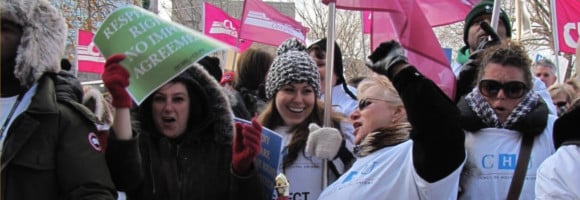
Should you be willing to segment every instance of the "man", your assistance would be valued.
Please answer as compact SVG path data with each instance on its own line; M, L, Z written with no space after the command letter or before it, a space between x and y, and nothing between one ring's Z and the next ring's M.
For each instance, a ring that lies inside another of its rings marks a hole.
M1 122L2 127L0 132L1 182L0 200L64 199L114 199L116 195L103 152L104 150L96 134L97 130L87 108L78 103L82 94L78 80L65 79L70 76L59 75L61 58L64 53L67 34L67 27L61 14L47 0L2 0L0 7L2 31L1 35L2 53L1 68Z
M549 87L554 84L557 80L557 69L553 62L547 59L543 59L534 63L533 66L535 76L537 77L544 83L546 87Z
M485 21L489 24L491 24L491 20L494 1L492 0L484 0L476 5L468 14L465 19L463 39L466 46L462 47L457 53L457 57L454 63L452 63L452 70L457 77L462 69L462 65L467 62L472 52L475 52L479 44L489 36L480 26L480 22ZM496 32L501 40L508 38L511 38L511 24L509 18L503 9L500 10L500 18Z
M334 65L332 77L329 77L333 86L332 91L332 105L335 110L347 116L349 116L357 107L358 103L356 97L356 89L348 85L343 75L343 70L342 54L340 48L335 41ZM323 38L315 42L308 47L308 51L310 56L315 62L317 64L321 79L321 98L324 99L324 89L327 81L325 76L326 72L326 53L327 39Z

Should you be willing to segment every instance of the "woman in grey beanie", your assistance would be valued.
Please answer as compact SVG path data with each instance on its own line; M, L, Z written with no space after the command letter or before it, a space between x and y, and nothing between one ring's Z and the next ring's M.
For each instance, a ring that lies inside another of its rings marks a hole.
M329 180L334 180L349 167L355 157L352 155L353 139L351 134L344 134L343 127L349 123L338 114L333 112L332 123L334 128L326 127L321 129L317 126L322 125L324 109L318 98L320 91L319 74L316 65L307 53L304 45L295 39L289 39L278 48L276 56L268 73L265 88L267 97L269 101L265 109L258 119L264 126L273 130L284 137L285 144L283 156L283 164L279 168L286 176L291 184L290 193L291 198L317 199L321 191L322 179L322 165L325 159L329 160ZM318 150L329 150L324 153Z

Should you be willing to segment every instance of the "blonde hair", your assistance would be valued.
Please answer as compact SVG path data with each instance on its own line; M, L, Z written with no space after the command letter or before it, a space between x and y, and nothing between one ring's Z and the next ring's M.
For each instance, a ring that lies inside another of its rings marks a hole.
M367 90L372 87L379 87L382 91L380 94L381 98L389 103L393 106L403 106L403 103L397 91L392 83L386 77L382 76L371 76L373 77L368 77L361 81L357 89L357 95L361 100L363 97L363 93Z
M575 97L574 91L572 91L572 88L564 84L557 83L549 87L548 90L551 96L552 97L553 97L559 94L564 94L566 98L566 102L571 104Z
M407 120L406 113L402 118L392 123L387 127L381 127L368 134L361 142L361 144L357 146L358 150L354 153L359 157L363 157L384 147L390 145L400 143L407 140L409 137L411 128L411 124ZM371 87L377 87L381 90L380 97L393 107L402 107L404 110L404 104L393 84L384 76L372 76L362 80L357 89L357 95L361 100L363 97L363 93Z

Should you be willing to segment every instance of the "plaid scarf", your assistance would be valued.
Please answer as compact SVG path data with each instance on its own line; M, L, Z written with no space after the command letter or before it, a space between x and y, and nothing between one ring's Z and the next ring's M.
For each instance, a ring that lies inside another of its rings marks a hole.
M499 128L512 129L512 126L521 118L531 112L533 108L537 105L539 96L531 90L526 94L522 100L513 110L510 114L505 122L501 123L498 118L496 114L491 107L485 100L476 87L465 98L468 105L476 114L482 121L486 126L491 127Z

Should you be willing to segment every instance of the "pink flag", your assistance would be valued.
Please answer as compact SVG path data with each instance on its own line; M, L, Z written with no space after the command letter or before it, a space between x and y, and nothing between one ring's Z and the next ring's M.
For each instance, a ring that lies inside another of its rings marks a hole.
M394 5L390 2L394 0L322 0L323 4L327 4L331 2L335 2L336 7L338 8L350 10L356 10L389 11L397 11L399 8L392 6Z
M240 38L246 39L276 46L281 44L285 40L293 37L297 38L303 42L305 41L308 28L302 26L301 24L290 17L283 15L274 8L260 0L245 0L242 17L242 22L240 34Z
M481 0L416 0L424 14L429 23L431 27L434 27L451 24L456 22L463 21L473 6L474 6Z
M364 34L368 34L371 33L371 26L372 20L371 22L372 16L372 12L370 11L362 11L362 15L363 19L362 18L363 26L363 32Z
M244 51L252 45L252 41L246 40L239 40L239 42L235 42L238 40L238 36L240 28L240 21L230 16L225 12L219 8L204 1L204 34L228 44L233 46L237 46L240 52Z
M105 59L97 48L93 42L93 38L94 34L92 32L81 30L77 30L77 47L76 51L78 71L81 72L96 73L100 74L104 71L104 67Z
M420 8L426 17L431 27L446 25L464 20L471 8L482 0L407 0L410 1L416 1L420 6ZM386 1L386 0L322 0L323 3L327 4L332 1L336 3L337 8L352 10L379 11L396 12L401 9L393 0ZM363 14L363 18L368 15ZM365 25L363 19L363 26Z
M580 11L580 1L576 0L557 0L555 5L556 9L557 27L559 50L562 52L570 54L575 54L578 43L579 34L580 30Z
M455 77L451 69L448 61L432 29L416 1L412 0L399 0L395 1L391 1L391 4L399 4L395 6L402 8L397 12L373 12L372 22L371 46L373 51L382 42L393 39L398 40L406 50L408 59L410 63L417 67L418 70L434 82L453 100L455 93Z

